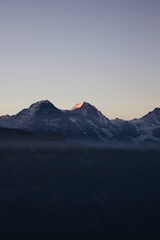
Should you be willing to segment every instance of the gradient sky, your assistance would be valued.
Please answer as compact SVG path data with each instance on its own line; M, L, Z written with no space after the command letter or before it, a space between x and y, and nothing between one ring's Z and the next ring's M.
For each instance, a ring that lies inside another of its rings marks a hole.
M108 117L113 118L117 117L127 119L131 119L135 117L140 117L156 107L160 107L160 0L26 0L0 0L0 115L9 113L10 114L16 113L23 108L38 100L47 99L59 108L64 109L71 109L77 102L86 101L94 105Z

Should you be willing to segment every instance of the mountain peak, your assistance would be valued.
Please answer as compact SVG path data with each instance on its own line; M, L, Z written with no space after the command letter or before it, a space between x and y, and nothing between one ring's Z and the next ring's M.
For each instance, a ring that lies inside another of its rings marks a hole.
M42 106L45 107L46 106L50 106L56 108L49 100L42 100L37 102L36 102L32 104L29 108L38 108Z
M81 108L84 103L85 102L79 102L81 103L77 103L71 110L73 110Z
M32 104L30 107L41 106L43 104L53 104L48 100L40 100L42 101L38 101Z
M158 113L160 113L160 108L156 107L153 111L153 112Z
M71 110L74 111L72 110L84 109L82 110L86 109L84 110L92 109L96 109L94 106L89 103L84 101L85 102L81 102L75 105Z
M59 110L48 100L42 100L40 101L39 101L35 103L34 103L29 107L29 111L33 113L34 113L38 112L42 110L45 111L43 110L49 111L47 110L51 110L55 109L53 110Z
M156 108L152 111L151 111L147 114L140 119L143 120L149 123L156 124L158 123L159 125L160 119L160 108L156 107L158 108Z
M156 108L152 111L151 111L141 118L149 117L147 116L152 116L152 117L158 114L159 116L160 112L160 108L156 107L158 108Z

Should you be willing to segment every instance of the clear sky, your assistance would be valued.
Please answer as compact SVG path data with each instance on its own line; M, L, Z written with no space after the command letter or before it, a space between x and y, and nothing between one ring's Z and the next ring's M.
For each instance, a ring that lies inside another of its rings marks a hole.
M38 100L47 99L59 108L64 109L71 109L77 102L86 101L94 105L108 117L113 118L117 117L127 119L131 119L135 117L140 117L156 107L160 107L160 0L0 0L0 115L9 113L10 114L16 113L23 108Z

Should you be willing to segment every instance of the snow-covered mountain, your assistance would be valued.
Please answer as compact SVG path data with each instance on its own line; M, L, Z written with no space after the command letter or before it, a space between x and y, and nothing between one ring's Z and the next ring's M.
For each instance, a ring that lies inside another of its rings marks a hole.
M56 132L64 134L70 136L74 135L73 136L77 135L78 137L81 136L81 132L77 129L61 110L55 107L52 103L47 100L43 100L33 104L27 109L24 109L17 114L12 116L6 116L8 117L2 116L0 119L0 127L18 129L24 130L29 132L46 133Z
M52 103L47 100L43 100L32 104L29 108L21 110L18 114L10 116L8 115L0 117L0 128L19 129L28 132L48 134L49 133L55 133L62 134L70 141L90 141L102 142L106 144L113 145L117 146L122 145L124 146L129 144L137 146L143 144L155 144L156 146L160 146L160 108L156 108L143 117L139 119L135 119L130 121L121 120L121 119L110 120L106 117L95 107L88 103L84 102L77 104L70 110L61 110L55 107Z
M140 142L141 141L157 141L155 142L160 141L160 108L155 108L155 109L144 116L142 118L138 119L131 120L130 122L136 127L137 131L139 131L140 134L138 138Z
M93 106L90 104L86 102L81 103L77 104L69 111L66 111L66 114L72 123L74 123L83 133L88 139L95 140L99 139L100 141L104 141L109 139L113 137L112 133L111 128L112 130L112 125L109 120L109 119L105 117L102 113Z

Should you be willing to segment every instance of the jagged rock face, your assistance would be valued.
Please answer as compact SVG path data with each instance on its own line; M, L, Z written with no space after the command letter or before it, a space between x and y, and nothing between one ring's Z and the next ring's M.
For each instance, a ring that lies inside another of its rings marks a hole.
M43 100L33 104L28 108L21 111L17 114L12 116L8 116L10 115L0 117L0 127L5 128L15 129L19 129L35 133L58 133L62 134L66 137L71 140L92 141L98 141L107 143L114 142L115 144L123 142L131 142L134 144L140 144L145 141L160 142L159 128L160 130L160 108L157 108L143 117L139 119L135 119L130 121L126 121L117 119L113 120L110 120L103 115L97 108L86 102L83 102L75 105L75 107L71 110L61 110L55 107L52 103L47 100Z
M106 137L108 140L112 135L111 131L110 131L109 127L111 124L108 118L107 118L99 111L93 106L90 104L86 102L85 102L77 104L77 105L74 106L71 111L66 111L66 114L70 120L71 121L86 135L86 137L93 139L98 139L101 141L105 141Z
M160 139L160 127L153 129L153 130L152 133L153 131L153 136L156 138Z
M48 101L41 101L31 105L28 109L25 109L18 113L18 114L6 119L7 120L1 118L0 121L0 125L1 127L5 127L17 129L21 129L26 131L46 133L55 132L66 134L69 136L75 135L80 136L81 134L80 132L68 118L64 115L63 111L62 111L57 108L51 103Z
M145 121L145 122L150 124L154 124L158 126L160 125L160 108L156 108L151 112L150 112L146 115L141 118L141 120Z
M20 123L21 121L21 129L23 129L33 131L41 130L42 131L46 130L45 131L49 130L52 125L54 126L56 124L58 116L59 116L60 112L53 104L48 101L40 101L30 106L29 109L25 109L18 113L14 118L16 118ZM54 116L54 120L53 122L53 118Z
M74 109L70 112L70 116L71 115L79 117L82 117L87 119L88 118L94 122L103 125L108 125L109 121L109 119L108 119L99 111L93 106L90 104L85 102L80 106L82 107L76 108L72 108Z
M49 114L55 112L53 113L60 112L60 110L53 105L50 101L46 100L45 100L43 101L42 101L35 103L30 106L29 111L33 114Z
M159 142L157 135L158 137L159 132L160 122L160 108L156 108L151 112L150 112L141 118L139 119L135 119L131 121L130 121L137 129L137 130L140 134L140 135L137 139L137 141L141 142L148 141L156 142L158 140Z
M129 122L125 121L123 122L121 122L117 128L115 132L115 137L119 139L128 140L126 139L130 140L131 138L135 138L140 136L140 133L134 125Z

